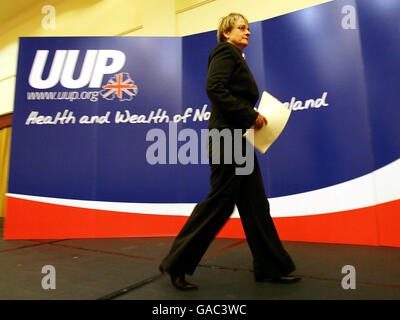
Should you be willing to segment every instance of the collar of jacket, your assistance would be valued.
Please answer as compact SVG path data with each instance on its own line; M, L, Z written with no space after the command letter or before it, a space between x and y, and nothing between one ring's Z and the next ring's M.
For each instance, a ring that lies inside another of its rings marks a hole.
M246 60L246 58L245 54L242 49L241 49L233 44L229 42L223 42L232 47L239 52L243 59Z

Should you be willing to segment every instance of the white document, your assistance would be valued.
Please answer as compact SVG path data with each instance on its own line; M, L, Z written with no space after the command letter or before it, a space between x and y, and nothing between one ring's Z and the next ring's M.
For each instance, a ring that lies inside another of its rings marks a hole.
M265 116L268 122L268 123L258 130L254 130L254 141L252 141L251 135L248 135L248 130L244 135L248 140L254 144L255 148L261 152L261 153L265 153L282 132L291 114L291 110L284 105L284 104L274 97L268 93L269 92L264 91L258 108L258 112ZM253 125L250 129L254 129Z

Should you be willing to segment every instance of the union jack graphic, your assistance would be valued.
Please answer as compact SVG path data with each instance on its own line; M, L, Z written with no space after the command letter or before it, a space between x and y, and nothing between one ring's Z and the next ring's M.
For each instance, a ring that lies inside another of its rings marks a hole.
M119 73L115 75L109 79L106 85L102 86L103 90L100 91L100 95L104 98L108 100L112 100L116 97L118 97L120 101L129 101L133 99L133 96L137 96L138 88L133 81L128 73L124 72L123 73Z

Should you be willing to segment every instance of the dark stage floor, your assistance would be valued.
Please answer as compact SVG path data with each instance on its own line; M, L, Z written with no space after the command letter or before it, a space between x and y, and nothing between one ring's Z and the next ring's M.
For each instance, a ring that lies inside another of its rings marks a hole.
M329 244L283 241L284 245L298 267L294 274L302 277L301 282L290 284L266 283L256 283L253 279L251 255L245 240L237 239L215 239L192 277L187 278L199 286L199 290L184 292L177 290L170 284L168 276L158 273L158 264L170 248L173 238L137 238L50 240L3 240L2 235L4 218L0 218L1 237L0 244L0 300L90 300L103 299L126 300L372 300L400 300L400 248ZM55 268L55 279L56 289L42 289L42 279L47 275L42 273L42 267L49 264ZM350 265L355 268L355 289L343 289L342 280L347 274L342 274L342 266Z

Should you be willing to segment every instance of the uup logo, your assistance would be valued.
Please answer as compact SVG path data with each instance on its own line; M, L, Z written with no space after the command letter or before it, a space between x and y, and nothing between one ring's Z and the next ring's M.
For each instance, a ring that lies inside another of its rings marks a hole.
M33 63L29 77L29 83L31 87L38 89L47 89L53 87L59 83L66 88L72 89L81 88L89 85L90 88L100 88L105 74L113 74L121 70L125 64L126 58L125 54L121 51L117 50L87 50L85 56L79 78L75 79L73 78L80 50L56 50L47 79L43 79L43 73L49 52L49 50L37 50Z

